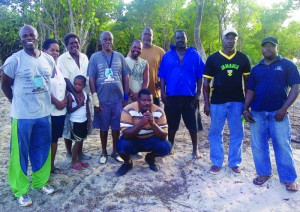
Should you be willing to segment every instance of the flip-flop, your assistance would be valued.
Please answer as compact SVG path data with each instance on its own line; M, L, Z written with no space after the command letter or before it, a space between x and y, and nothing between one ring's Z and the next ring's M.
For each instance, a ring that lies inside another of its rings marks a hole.
M79 163L82 167L87 168L89 167L89 164L82 161L79 162Z
M299 190L297 183L293 182L291 183L285 183L286 189L288 191L290 191L295 192Z
M262 185L272 176L257 176L257 177L253 179L253 184L258 185Z
M76 163L76 164L71 166L72 169L77 170L81 170L82 166L78 163Z

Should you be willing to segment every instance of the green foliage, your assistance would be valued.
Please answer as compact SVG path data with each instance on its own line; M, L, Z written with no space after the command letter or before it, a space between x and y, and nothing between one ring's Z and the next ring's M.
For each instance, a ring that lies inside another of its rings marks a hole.
M179 29L187 30L188 37L188 45L194 46L194 30L197 8L194 0L134 0L127 4L120 0L25 0L2 0L0 4L0 56L3 61L7 54L20 48L18 37L18 31L23 24L30 24L36 27L39 33L41 43L47 38L55 38L61 41L66 33L71 32L78 34L82 41L84 53L87 49L88 56L99 49L99 36L103 31L108 30L114 34L114 49L126 55L134 39L140 39L142 31L145 27L151 27L154 32L154 43L168 50L173 41L175 31ZM261 58L261 50L260 41L267 36L278 36L280 53L284 56L289 58L300 57L300 22L285 23L291 11L300 7L297 1L289 0L275 4L268 9L257 4L256 0L205 0L201 28L201 43L207 55L221 49L221 37L223 29L233 26L238 30L239 36L237 48L247 54L255 65Z

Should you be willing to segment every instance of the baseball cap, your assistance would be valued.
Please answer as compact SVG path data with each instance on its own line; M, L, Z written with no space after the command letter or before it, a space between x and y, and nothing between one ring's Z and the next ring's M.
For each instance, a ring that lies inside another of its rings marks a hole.
M237 30L234 28L230 28L226 29L223 33L223 37L230 33L235 34L237 37L238 35Z
M266 43L271 43L277 46L278 45L278 41L277 38L273 37L267 37L263 39L261 43L261 47L262 46Z

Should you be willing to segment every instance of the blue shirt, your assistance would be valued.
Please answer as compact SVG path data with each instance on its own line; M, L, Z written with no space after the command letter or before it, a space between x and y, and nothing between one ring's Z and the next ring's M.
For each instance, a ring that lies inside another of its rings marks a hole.
M251 107L251 109L255 111L266 111L271 112L280 109L286 100L288 95L288 88L295 84L300 84L300 79L299 72L296 65L291 61L285 58L278 56L276 60L269 65L266 65L262 59L257 65L252 68L249 78L248 85L248 89L254 91L255 95Z
M203 71L204 67L204 64L199 54L194 47L188 47L184 56L181 62L177 53L174 46L170 46L170 50L163 56L158 75L161 78L165 80L166 86L166 92L167 96L194 96L196 92L197 88L197 80L202 78Z

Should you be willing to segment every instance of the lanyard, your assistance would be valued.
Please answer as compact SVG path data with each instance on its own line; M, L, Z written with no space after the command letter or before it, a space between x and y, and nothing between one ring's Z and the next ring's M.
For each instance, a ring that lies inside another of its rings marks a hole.
M107 60L106 61L109 69L110 68L111 68L114 54L114 52L112 52L111 58L109 63L107 57L105 54L105 52L104 54L102 50L103 57Z

